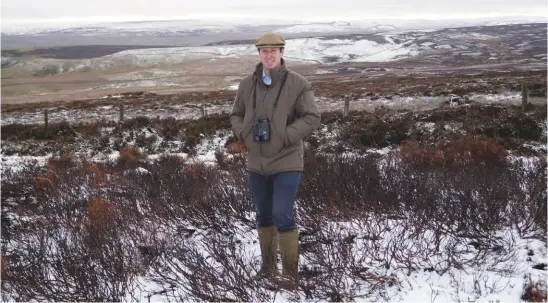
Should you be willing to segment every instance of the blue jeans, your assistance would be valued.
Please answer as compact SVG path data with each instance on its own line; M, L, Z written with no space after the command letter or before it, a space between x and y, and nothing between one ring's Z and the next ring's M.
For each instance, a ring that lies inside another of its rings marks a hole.
M256 214L257 223L259 227L267 227L272 225L276 226L279 232L286 232L295 229L294 211L294 204L298 188L300 183L302 172L294 171L289 172L284 172L269 176L265 176L252 172L249 173L249 182L252 193Z

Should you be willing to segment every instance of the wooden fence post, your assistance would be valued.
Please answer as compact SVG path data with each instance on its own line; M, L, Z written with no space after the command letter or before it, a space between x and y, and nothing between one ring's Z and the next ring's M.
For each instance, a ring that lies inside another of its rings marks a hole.
M202 117L205 117L206 116L206 112L205 103L202 103L201 107L202 113Z
M119 123L122 123L124 118L124 109L123 105L124 104L120 105L119 114Z
M343 115L344 119L345 118L348 116L349 112L349 101L350 101L349 97L345 97Z
M49 127L48 126L48 111L46 108L44 111L44 116L45 128Z
M525 110L528 103L528 90L527 85L528 84L524 83L522 85L522 110Z

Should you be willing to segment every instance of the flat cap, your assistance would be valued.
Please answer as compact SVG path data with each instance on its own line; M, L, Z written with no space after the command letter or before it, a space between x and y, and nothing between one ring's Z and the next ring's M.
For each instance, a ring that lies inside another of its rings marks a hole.
M257 48L264 47L284 47L285 45L285 40L283 36L279 34L275 33L265 33L256 39L256 43L255 44Z

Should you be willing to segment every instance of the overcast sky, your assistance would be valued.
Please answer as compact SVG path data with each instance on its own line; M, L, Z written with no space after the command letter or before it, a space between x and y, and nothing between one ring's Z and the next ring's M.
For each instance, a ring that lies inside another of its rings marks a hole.
M62 21L116 21L186 18L222 18L277 17L281 19L322 20L369 18L469 18L503 16L547 16L547 0L461 0L453 1L429 0L322 0L305 1L301 0L248 1L236 0L192 0L188 1L176 0L91 0L84 1L55 0L1 0L2 24Z

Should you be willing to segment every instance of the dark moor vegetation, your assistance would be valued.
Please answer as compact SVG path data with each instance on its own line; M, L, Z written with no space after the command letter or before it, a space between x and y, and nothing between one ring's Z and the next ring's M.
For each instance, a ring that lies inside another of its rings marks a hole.
M345 118L338 112L322 112L322 128L306 139L308 143L325 151L337 152L346 151L364 151L370 148L396 147L409 139L424 145L431 145L443 140L451 140L455 137L466 136L492 139L517 155L533 155L546 154L546 149L540 151L523 144L534 142L539 143L546 142L546 133L543 133L543 123L546 123L546 105L530 105L524 112L519 106L485 105L474 104L455 108L438 108L425 111L395 110L381 107L373 112L355 111ZM227 115L213 115L197 120L183 120L142 117L127 120L120 124L110 121L71 124L67 122L50 123L46 129L43 125L21 124L13 124L2 126L3 154L43 155L49 153L60 155L68 155L87 149L91 155L111 152L131 145L134 139L134 145L146 153L175 152L191 152L203 138L211 137L219 131L229 132L230 124ZM327 127L327 133L337 130L338 138L327 137L323 126ZM156 135L147 137L139 133L143 128ZM183 142L174 149L169 149L173 142ZM227 145L234 141L234 137L229 137Z
M161 147L137 140L132 146L124 137L147 127L165 140L182 140L182 149L191 152L201 140L229 127L227 116L219 115L192 121L154 119L142 117L126 121L120 125L104 122L84 124L17 125L2 126L4 153L44 154L54 152L45 166L29 164L18 170L6 170L2 179L2 298L15 300L96 301L145 300L159 294L170 300L197 301L271 301L276 287L251 280L260 263L247 252L255 240L254 215L241 146L230 137L227 143L229 153L217 152L217 165L197 164L183 158L166 154L154 161L146 159L146 153L162 153ZM398 111L381 108L372 113L354 111L345 119L338 113L323 113L321 129L307 139L305 174L298 195L296 214L300 237L302 282L298 290L289 294L289 300L345 301L361 298L369 300L388 300L401 289L406 275L423 272L454 278L453 269L495 268L502 276L514 273L515 237L547 241L546 151L527 148L524 143L545 144L546 105L528 107L468 105L456 108L441 108L422 112ZM88 145L96 154L119 150L121 156L114 162L97 163L76 154ZM502 292L508 285L502 282L488 282L486 277L478 275L476 296ZM524 286L523 300L547 299L545 294L532 284ZM366 154L368 148L395 147L386 154ZM119 145L111 146L105 138L122 137ZM145 288L143 277L155 283L155 288ZM324 135L336 130L340 134L334 139ZM353 151L355 156L344 156L342 151ZM529 264L543 271L544 264ZM525 160L518 155L531 156Z

